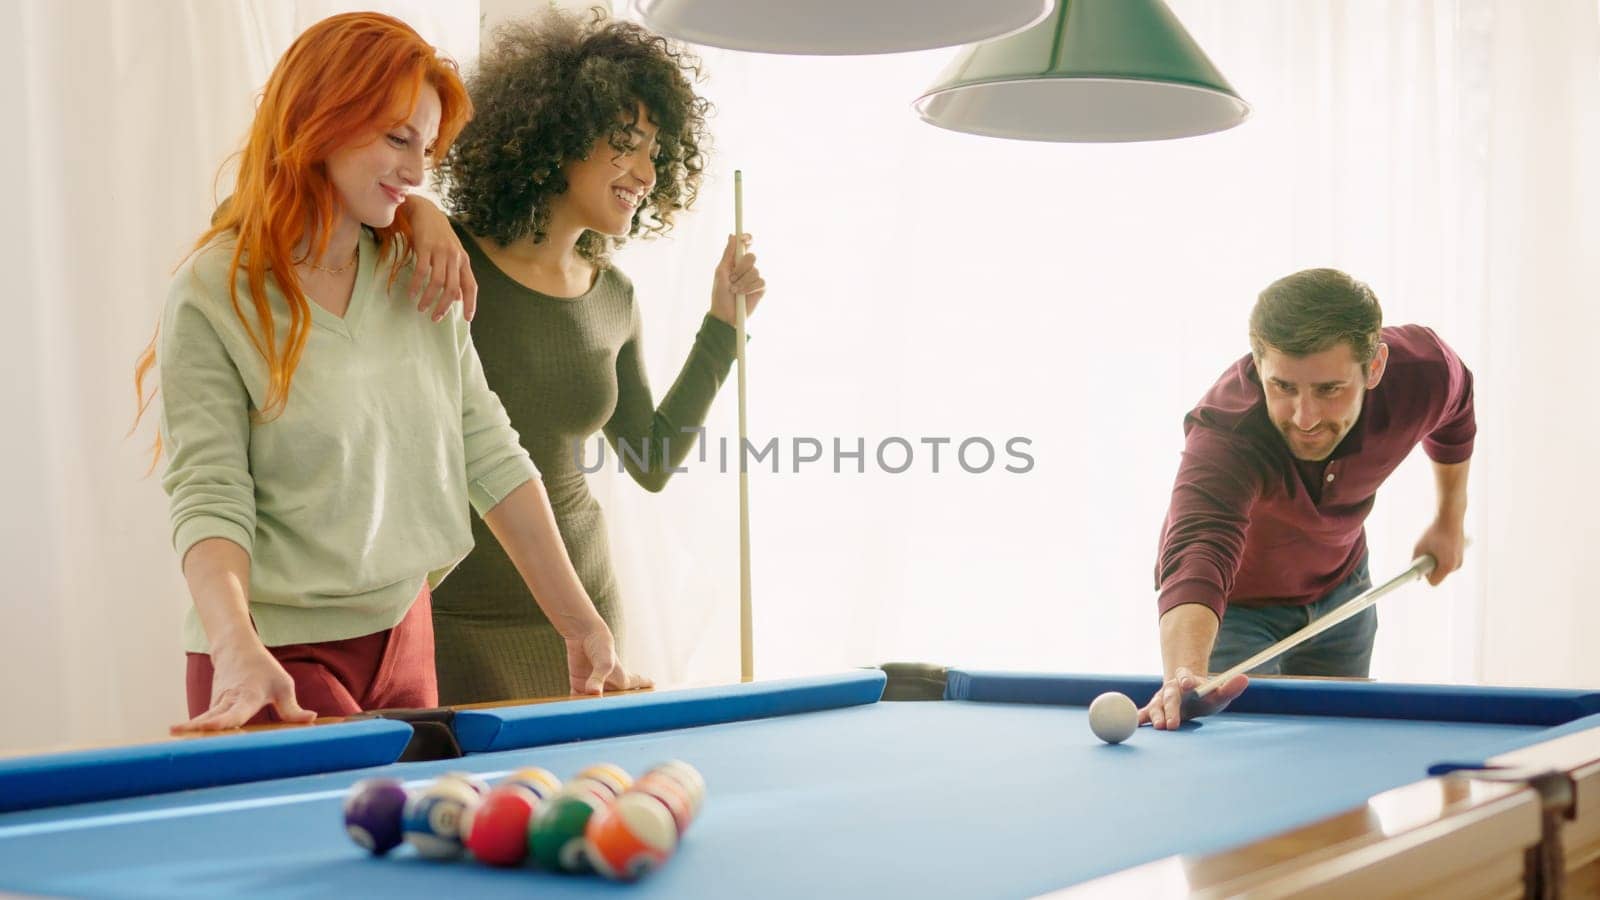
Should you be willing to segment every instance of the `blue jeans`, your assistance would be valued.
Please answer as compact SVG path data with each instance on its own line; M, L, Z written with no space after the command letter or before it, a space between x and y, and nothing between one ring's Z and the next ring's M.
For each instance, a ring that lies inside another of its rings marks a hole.
M1225 611L1209 663L1212 673L1221 672L1298 630L1372 587L1367 560L1364 556L1350 576L1321 599L1305 606L1259 607L1229 606ZM1375 605L1252 670L1249 674L1367 677L1377 625Z

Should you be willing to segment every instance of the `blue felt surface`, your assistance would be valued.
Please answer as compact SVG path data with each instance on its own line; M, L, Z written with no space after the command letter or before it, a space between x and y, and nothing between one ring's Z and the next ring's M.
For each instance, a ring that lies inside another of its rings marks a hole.
M1533 730L1508 725L1254 715L1228 712L1174 734L1142 730L1123 746L1105 746L1090 735L1082 707L950 701L930 703L880 703L743 722L472 756L448 763L411 764L37 812L0 816L0 889L90 896L413 896L789 898L910 896L963 898L1028 896L1175 853L1210 851L1266 836L1361 804L1374 793L1419 779L1430 761L1491 745ZM340 794L355 779L381 773L422 780L459 767L497 776L523 765L545 765L564 777L593 762L609 759L637 772L672 756L691 760L708 778L709 799L675 860L640 884L627 887L527 870L494 870L470 863L428 864L405 851L390 859L370 859L341 834Z
M877 702L887 681L884 672L874 669L822 676L691 689L671 693L671 702L661 702L661 695L646 693L517 707L462 711L455 715L452 727L464 752L488 752L769 717Z
M0 812L158 793L386 764L397 760L412 735L412 726L397 721L361 721L303 729L286 729L199 739L178 740L127 747L82 751L0 760Z
M1243 713L1356 717L1540 726L1554 726L1600 712L1600 692L1552 689L1257 679L1228 707L1228 712ZM1077 676L975 671L952 669L947 674L946 699L998 702L1064 704L1086 706L1100 693L1114 691L1126 694L1142 705L1160 686L1160 679L1147 676Z

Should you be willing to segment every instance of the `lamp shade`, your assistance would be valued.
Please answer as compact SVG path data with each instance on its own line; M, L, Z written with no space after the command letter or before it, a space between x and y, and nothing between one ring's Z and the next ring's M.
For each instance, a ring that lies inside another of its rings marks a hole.
M663 35L698 44L765 53L835 55L902 52L973 43L1017 32L1043 20L1052 8L1052 0L632 0L632 5L646 26Z
M914 104L920 116L932 124L952 130L990 136L1041 141L1084 142L1150 141L1199 135L1231 128L1247 118L1250 110L1162 0L1062 0L1052 16L1021 33L965 49Z

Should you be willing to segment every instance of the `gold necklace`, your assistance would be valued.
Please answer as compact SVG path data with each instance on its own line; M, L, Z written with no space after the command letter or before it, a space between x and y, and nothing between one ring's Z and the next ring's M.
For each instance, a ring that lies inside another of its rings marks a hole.
M348 270L356 263L359 255L359 245L353 250L351 258L343 265L336 267L328 267L307 261L302 261L301 264L306 266L314 271L318 271L333 275L339 275Z

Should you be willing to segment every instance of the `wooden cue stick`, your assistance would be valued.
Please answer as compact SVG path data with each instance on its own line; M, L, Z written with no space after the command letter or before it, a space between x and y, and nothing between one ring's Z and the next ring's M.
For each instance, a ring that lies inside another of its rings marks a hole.
M1410 581L1428 575L1436 565L1434 557L1426 554L1415 559L1405 571L1386 582L1367 591L1299 630L1205 682L1196 689L1195 696L1204 697L1232 679L1298 645L1306 640L1343 622L1373 605L1382 597Z
M753 681L753 629L749 513L749 490L745 451L747 439L747 415L746 396L747 382L746 343L747 299L744 293L736 295L736 343L738 415L739 503L740 565L740 632L741 682ZM743 257L742 238L744 233L742 221L742 170L736 170L734 174L735 224L734 260L736 264Z

